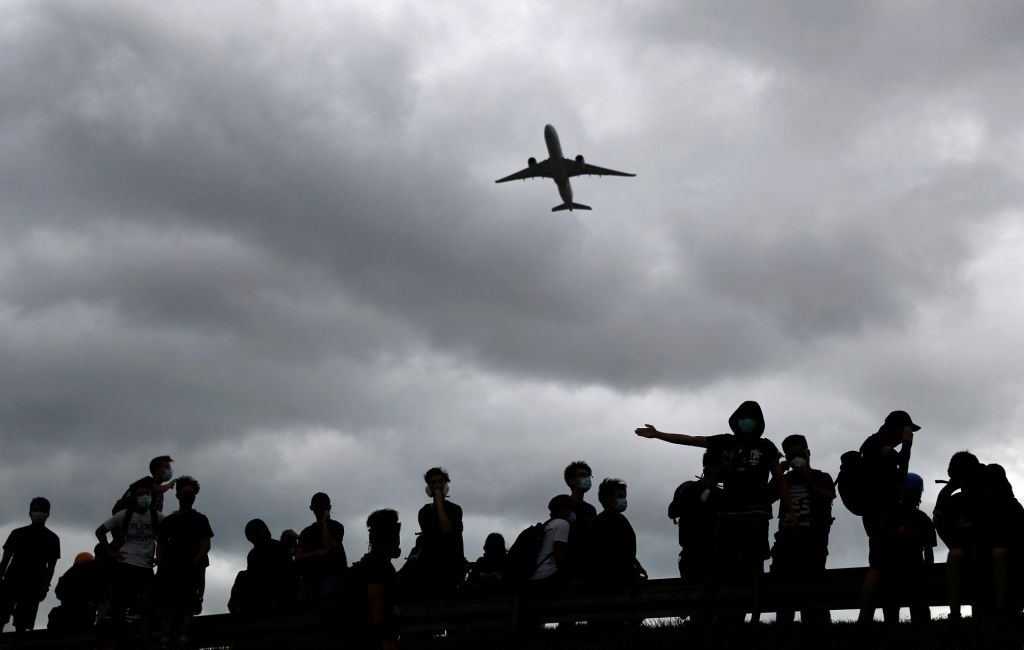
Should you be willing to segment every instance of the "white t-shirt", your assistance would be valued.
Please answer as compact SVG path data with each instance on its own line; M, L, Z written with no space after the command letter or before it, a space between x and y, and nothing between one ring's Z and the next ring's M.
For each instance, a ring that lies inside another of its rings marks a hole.
M156 531L153 530L152 517L149 511L141 512L133 511L128 526L127 533L123 535L124 541L119 550L124 554L122 561L126 564L151 569L153 565L156 543ZM114 534L115 541L120 535L120 530L124 522L126 510L121 510L103 523L104 529ZM163 521L164 517L163 513L156 512L157 522Z
M565 519L554 518L545 525L545 534L537 558L539 565L530 580L539 580L550 577L556 573L558 568L553 552L555 542L568 544L570 525Z

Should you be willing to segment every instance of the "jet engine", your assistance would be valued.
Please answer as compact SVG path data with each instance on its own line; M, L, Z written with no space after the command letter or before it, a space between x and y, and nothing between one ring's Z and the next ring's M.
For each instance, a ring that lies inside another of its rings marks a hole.
M528 167L532 170L536 168L537 166L537 162L536 158L532 157L531 156L528 160Z
M583 155L578 155L575 157L575 161L580 165L584 165L584 159Z

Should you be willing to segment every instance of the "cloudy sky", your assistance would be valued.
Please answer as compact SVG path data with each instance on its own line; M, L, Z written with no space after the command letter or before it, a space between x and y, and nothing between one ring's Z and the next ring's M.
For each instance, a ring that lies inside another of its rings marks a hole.
M829 471L894 409L906 409L921 425L912 466L926 478L928 511L949 455L962 447L1004 464L1018 486L1024 478L1019 439L1024 371L1017 354L1024 313L1019 264L1024 254L1024 7L1018 3L790 3L126 2L4 0L0 8L0 425L0 533L27 523L28 500L42 494L54 501L50 525L62 538L61 574L152 456L167 453L203 484L197 503L215 529L206 611L224 611L233 574L245 564L244 522L259 515L276 531L308 525L311 493L330 493L351 560L365 552L365 516L383 505L401 511L404 547L411 549L426 467L440 463L452 472L452 498L466 510L466 553L475 558L488 531L516 532L543 517L568 461L587 459L597 475L626 479L641 561L655 577L675 576L675 529L664 513L675 485L699 471L699 451L633 436L640 423L697 435L725 432L727 416L744 399L761 401L772 440L805 433L818 467ZM555 124L566 155L638 174L636 178L578 178L574 193L594 211L551 214L559 199L550 180L496 185L492 181L546 156L541 130ZM829 566L865 565L867 544L858 521L839 506Z

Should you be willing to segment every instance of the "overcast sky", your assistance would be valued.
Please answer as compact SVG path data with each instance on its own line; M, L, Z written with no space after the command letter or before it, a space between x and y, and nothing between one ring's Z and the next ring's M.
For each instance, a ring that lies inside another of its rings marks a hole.
M224 611L231 582L245 560L244 522L262 516L275 532L312 523L308 497L321 489L331 495L350 560L365 552L367 513L388 505L402 514L404 548L411 549L426 467L443 464L452 474L451 498L465 509L467 556L478 556L486 533L501 530L510 541L523 526L543 519L570 460L589 460L596 476L626 479L641 561L655 578L676 575L676 530L664 513L675 485L699 472L699 451L633 435L640 424L699 435L727 432L727 417L743 399L761 402L772 441L800 432L809 438L813 465L835 474L841 452L856 447L894 409L906 409L920 425L911 468L926 477L925 509L930 512L949 454L964 447L1002 464L1020 487L1024 373L1018 350L1024 325L1024 5L1012 2L789 3L127 2L4 0L0 8L0 194L0 535L27 522L30 497L48 495L66 569L130 481L145 474L149 458L166 453L203 484L196 504L215 528L206 611ZM638 177L576 179L575 196L593 212L549 212L560 201L553 182L492 183L546 155L542 130L555 124L564 152ZM860 523L838 505L829 566L865 565L868 551Z

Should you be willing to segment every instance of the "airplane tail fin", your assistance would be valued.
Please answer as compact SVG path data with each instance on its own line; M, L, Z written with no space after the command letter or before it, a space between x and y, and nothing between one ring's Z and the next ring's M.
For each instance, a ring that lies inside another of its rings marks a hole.
M589 206L573 202L574 203L564 203L551 209L553 212L568 210L589 210L593 209Z

